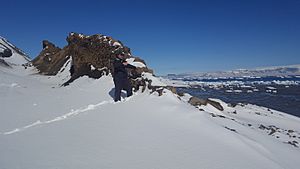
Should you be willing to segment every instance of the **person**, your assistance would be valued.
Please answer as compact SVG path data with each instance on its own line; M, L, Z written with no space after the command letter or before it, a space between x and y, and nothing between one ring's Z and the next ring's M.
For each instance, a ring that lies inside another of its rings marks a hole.
M121 90L125 89L127 94L127 97L130 97L132 94L132 88L128 78L128 73L126 69L127 68L136 69L136 67L127 63L126 59L125 61L125 56L123 53L119 53L115 59L113 63L114 72L113 79L115 87L115 95L114 102L121 101Z

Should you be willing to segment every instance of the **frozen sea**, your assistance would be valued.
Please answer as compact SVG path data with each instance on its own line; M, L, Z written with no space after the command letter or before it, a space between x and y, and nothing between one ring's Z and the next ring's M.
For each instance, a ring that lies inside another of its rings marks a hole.
M270 108L281 111L300 117L300 77L281 78L283 77L268 77L266 78L244 78L236 79L238 78L224 79L204 79L198 80L199 84L195 83L195 79L191 80L191 79L185 81L193 81L195 85L191 85L191 87L179 87L176 89L180 92L185 92L197 97L204 98L217 98L229 103L249 103L258 105Z

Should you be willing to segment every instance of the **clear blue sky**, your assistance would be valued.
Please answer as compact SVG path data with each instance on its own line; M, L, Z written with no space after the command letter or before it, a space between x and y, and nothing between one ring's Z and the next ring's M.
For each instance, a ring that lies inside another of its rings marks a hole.
M147 0L128 0L120 1L116 0L54 1L7 0L5 3L1 3L1 17L0 35L8 39L29 54L32 58L36 57L41 50L41 41L47 39L62 47L66 44L65 37L72 31L87 34L105 34L120 40L132 49L132 53L146 60L149 66L155 70L156 74L160 74L201 71L228 70L240 68L248 68L277 65L300 64L300 0L183 0L179 1Z

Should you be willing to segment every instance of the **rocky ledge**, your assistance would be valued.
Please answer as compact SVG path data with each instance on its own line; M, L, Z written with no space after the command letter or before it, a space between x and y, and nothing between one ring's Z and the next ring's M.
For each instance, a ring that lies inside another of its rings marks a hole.
M70 71L72 77L63 85L67 85L76 79L80 77L85 75L94 78L99 78L103 75L106 75L113 72L113 68L112 64L117 52L121 52L125 54L127 58L133 58L134 61L143 63L146 66L142 67L139 67L135 70L130 70L131 75L136 78L141 77L143 72L147 72L153 74L153 71L147 67L145 61L137 57L132 56L130 49L126 46L120 41L116 40L111 37L99 34L89 36L77 33L70 33L66 39L66 41L69 43L64 47L62 49L56 46L52 43L46 40L43 41L43 49L40 53L31 63L38 69L41 74L50 75L56 75L61 69L66 62L71 58L72 64ZM144 82L139 82L133 81L132 83L135 85L140 85Z

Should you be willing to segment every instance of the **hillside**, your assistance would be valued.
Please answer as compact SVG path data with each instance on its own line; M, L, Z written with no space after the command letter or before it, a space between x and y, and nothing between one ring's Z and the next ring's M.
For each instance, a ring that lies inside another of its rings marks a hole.
M98 78L93 78L85 71L66 86L61 86L73 76L70 71L72 59L84 57L80 55L73 55L65 60L58 66L53 65L55 73L51 75L47 74L48 70L43 71L36 66L26 67L12 63L10 68L0 66L0 102L1 106L0 121L0 168L19 169L47 169L60 168L64 169L101 168L113 169L122 168L138 169L142 168L175 169L187 168L192 169L206 168L223 169L255 169L297 169L300 165L298 158L300 154L300 119L282 112L249 104L230 105L220 100L214 99L203 100L186 94L179 94L169 88L151 73L147 72L141 72L137 82L143 82L144 84L135 85L135 91L133 96L129 98L123 98L121 102L114 103L112 95L114 90L112 72L104 73ZM132 56L127 59L131 62L144 68L143 64ZM57 49L58 53L53 57L59 57L61 49ZM100 69L96 63L92 62L93 67ZM65 50L68 46L61 53L73 50ZM77 66L85 65L80 62Z

